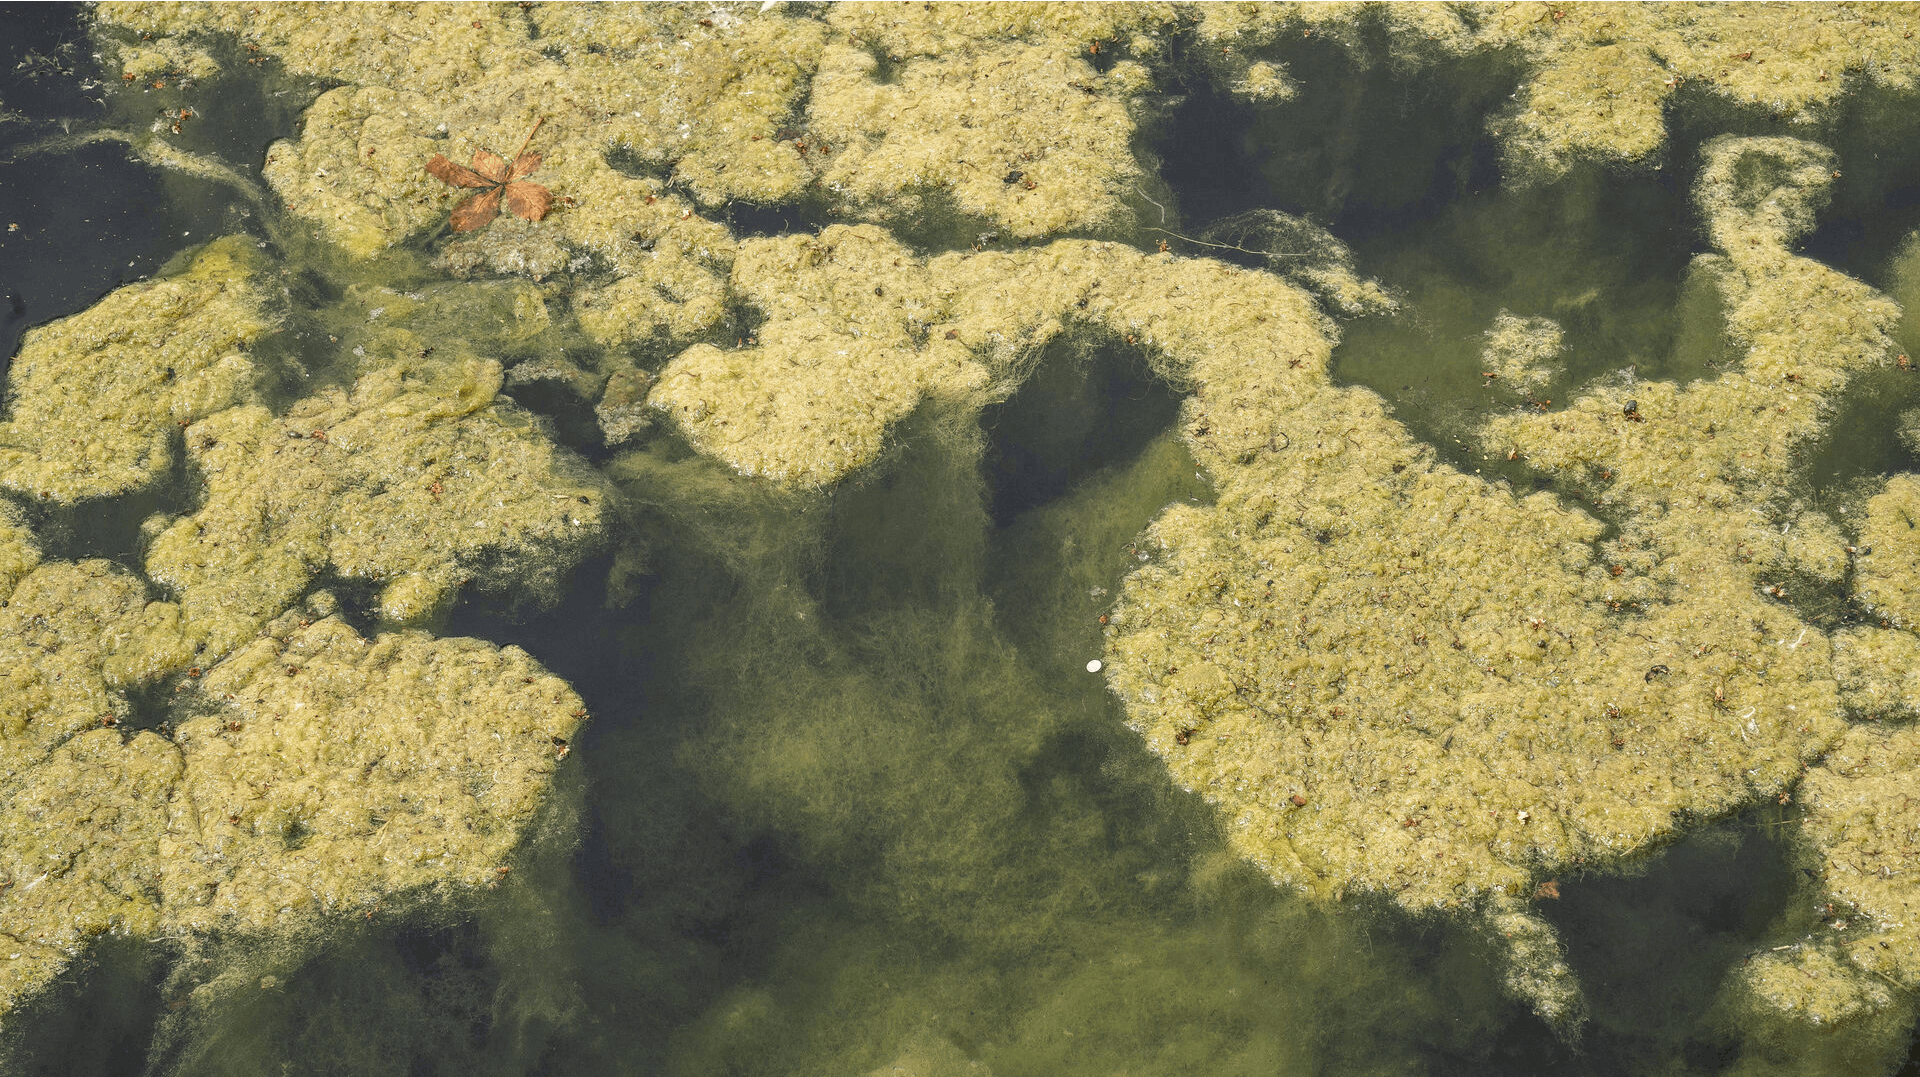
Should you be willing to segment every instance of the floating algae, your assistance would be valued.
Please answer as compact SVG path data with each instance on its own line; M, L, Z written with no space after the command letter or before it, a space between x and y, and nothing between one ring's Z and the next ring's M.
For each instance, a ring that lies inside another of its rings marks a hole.
M314 384L251 394L252 376L144 426L123 485L46 499L98 498L149 484L184 446L205 496L145 529L147 580L101 562L36 564L32 534L0 519L0 578L19 577L17 661L60 673L22 692L22 865L73 859L30 894L1 890L52 940L24 984L38 984L89 934L279 931L331 910L481 883L516 844L579 706L516 654L401 627L439 624L467 585L553 591L614 518L606 482L553 449L543 424L496 394L525 387L595 407L605 444L635 447L607 469L633 500L614 573L637 609L671 609L696 629L642 625L676 697L674 763L623 730L621 763L695 789L717 827L770 835L704 839L743 864L740 907L779 892L821 917L772 943L763 967L707 1000L679 990L659 1069L1405 1071L1469 1041L1351 1047L1354 1031L1425 1006L1405 985L1355 985L1254 951L1324 954L1285 893L1246 900L1230 930L1206 923L1228 857L1187 864L1108 831L1100 788L1150 784L1074 757L1111 714L1052 715L1055 670L1098 656L1141 744L1216 809L1231 851L1287 886L1317 897L1466 911L1501 956L1496 978L1564 1033L1588 1007L1550 905L1554 876L1620 867L1698 823L1778 796L1806 805L1803 842L1850 926L1768 952L1729 983L1729 1004L1829 1026L1905 1020L1901 990L1914 984L1900 863L1902 727L1846 724L1914 711L1903 478L1891 480L1856 536L1808 506L1794 457L1830 420L1853 375L1892 362L1897 308L1871 288L1793 252L1843 163L1812 142L1733 138L1671 157L1703 131L1773 129L1819 138L1865 85L1901 92L1913 58L1888 9L1525 6L105 6L102 33L158 35L137 47L188 62L221 54L215 28L284 65L319 93L297 137L274 144L263 172L292 219L384 283L348 283ZM1456 63L1477 79L1512 71L1519 94L1490 128L1504 144L1510 180L1591 195L1592 161L1690 175L1713 251L1686 276L1694 340L1715 346L1697 381L1617 378L1567 391L1563 407L1532 399L1564 376L1561 308L1485 286L1471 348L1528 411L1498 417L1464 451L1503 456L1536 494L1445 466L1372 393L1333 381L1339 315L1392 313L1397 301L1323 228L1276 211L1182 224L1141 142L1184 79L1280 111L1329 91L1290 60L1316 37L1368 59L1370 81ZM1071 599L1006 635L978 597L983 519L976 419L1040 365L1129 347L1168 385L1189 395L1143 460L1021 519L1006 550L1029 554L1060 533L1060 580L1032 590ZM503 220L454 240L440 230L452 198L419 165L509 149L542 118L540 175L557 196L547 220ZM994 1005L955 980L1003 968L875 953L870 919L976 953L1043 952L1076 971L1034 972ZM595 952L574 957L618 1003L572 997L528 1020L551 1020L517 1061L594 1058L598 1038L566 1024L597 1006L635 1011L634 992ZM61 784L193 798L194 833L149 818L59 815ZM635 888L687 889L642 795L624 792ZM668 927L678 953L788 914L729 909L704 892ZM1295 994L1370 993L1331 1040L1316 998L1264 1012L1270 970L1292 970ZM1851 586L1868 623L1837 628L1803 612L1802 588ZM1145 252L1179 229L1262 260L1258 269ZM1072 513L1177 496L1143 537ZM317 586L367 581L370 640L332 614ZM723 221L791 207L817 234L736 236ZM165 733L93 728L149 721L150 695L182 684ZM430 246L431 267L465 283L396 282L390 270ZM449 1051L517 1035L459 1030ZM22 465L57 459L44 445L16 448Z
M549 443L539 422L499 397L500 364L472 358L390 364L278 416L254 401L258 373L242 349L275 327L260 297L269 266L252 241L236 236L206 246L179 275L122 289L83 314L35 332L14 376L12 485L27 484L34 499L66 501L139 491L170 469L177 426L187 426L188 456L208 480L206 503L179 522L152 521L148 571L177 590L179 601L150 601L148 582L107 561L43 561L25 521L10 507L0 519L4 689L0 697L0 914L10 946L0 967L0 1006L9 1009L42 988L100 932L146 937L185 931L296 932L320 913L472 887L498 876L585 711L577 695L517 650L401 632L366 641L340 621L290 612L320 569L384 581L381 618L396 625L428 619L466 581L546 591L599 536L604 483ZM133 700L171 679L202 688L169 708L180 725L121 732L146 721Z
M330 912L374 906L389 895L493 882L512 852L582 714L578 696L516 648L499 649L476 640L431 638L414 630L364 639L335 617L311 622L295 611L204 676L198 692L221 703L182 724L174 737L186 765L179 793L191 807L161 841L157 854L168 870L169 923L192 929L273 930L307 909Z
M256 406L227 410L187 429L188 452L209 483L205 505L155 534L147 560L149 574L179 591L186 624L198 642L215 654L226 654L293 601L328 565L344 577L381 583L380 616L393 624L415 624L430 617L474 576L494 574L516 586L547 591L600 535L603 490L596 474L569 466L534 418L497 396L503 380L499 364L480 360L445 362L416 360L379 369L356 382L351 392L335 390L297 403L282 417Z
M125 618L139 619L138 582L98 562L45 566L14 591L6 611L43 621L94 605L89 622L64 625L60 640L43 639L29 668L60 675L54 692L9 685L9 709L26 700L29 712L8 714L0 904L10 950L0 962L0 997L9 1009L60 972L90 937L106 931L140 937L183 931L293 932L323 913L488 881L511 852L558 755L583 713L578 696L519 652L468 640L431 640L416 634L365 641L335 619L311 624L291 612L255 643L205 673L202 690L221 699L168 738L143 729L126 738L113 728L125 699L106 689L102 650L130 636Z
M262 288L253 280L265 261L244 237L232 237L207 247L181 274L120 289L87 311L30 332L11 368L8 419L0 428L0 486L27 496L61 503L117 495L149 485L165 475L173 463L171 444L178 426L252 398L256 371L246 347L276 327Z
M512 850L584 709L570 689L514 649L401 633L366 641L340 622L289 612L322 566L348 577L389 578L381 610L390 623L421 621L467 580L546 590L599 535L603 482L570 466L532 418L500 398L500 365L474 359L390 365L278 417L252 401L256 370L238 349L272 327L258 298L266 264L251 242L236 236L207 246L180 275L130 287L32 337L25 362L15 363L15 443L90 431L89 451L42 447L11 474L31 469L36 500L103 496L141 489L169 468L177 425L187 425L188 455L209 480L205 505L154 536L148 569L179 590L179 601L150 601L148 583L110 561L43 561L25 521L10 507L0 517L0 641L0 811L0 913L11 948L0 967L0 1003L8 1009L41 988L101 931L147 938L172 931L293 931L319 912L487 881ZM183 674L202 691L173 705L179 728L120 730L146 721L133 698Z
M214 573L183 580L183 604L148 601L146 583L108 561L40 562L29 535L10 511L0 538L11 594L1 606L0 797L7 818L0 845L0 919L14 948L0 965L0 999L8 1009L52 978L91 936L106 931L145 937L172 930L292 930L313 913L486 880L509 853L584 711L573 691L516 650L403 633L365 641L340 622L284 613L306 584L267 575L273 555L289 548L285 528L252 535L221 514L236 511L216 493L187 536L155 543L160 562L210 533ZM383 500L339 479L340 470L304 460L280 515L332 510L317 527L321 563L331 557L343 573L406 572L387 592L397 622L438 600L432 590L481 567L441 558L491 554L487 568L531 581L557 570L549 550L516 567L528 535L546 531L574 545L592 530L594 485L566 487L564 508L548 487L536 487L515 505L481 483L522 479L520 467L547 467L553 449L496 418L491 430L460 431L459 417L490 406L499 368L483 365L463 411L455 394L422 408L400 388L401 372L362 384L339 451L351 456L364 427L385 418L392 455L427 448L447 456L439 475L453 488L444 507L425 490ZM114 730L136 718L128 695L184 670L201 691L172 736ZM252 512L274 497L272 456L289 440L263 409L252 405L213 416L210 429L255 428ZM359 461L393 463L376 448Z
M1264 421L1287 436L1223 468L1218 506L1170 510L1150 532L1162 560L1131 578L1109 651L1110 675L1148 739L1183 782L1223 804L1237 845L1279 879L1314 891L1383 890L1410 907L1471 904L1490 891L1516 897L1565 866L1618 860L1666 839L1684 817L1717 815L1792 785L1804 764L1842 735L1826 638L1773 600L1788 569L1835 581L1847 563L1833 525L1781 503L1794 442L1809 437L1850 371L1890 361L1892 307L1863 286L1784 248L1807 227L1830 176L1824 151L1803 142L1757 139L1709 146L1699 191L1716 243L1727 253L1729 330L1748 345L1741 369L1680 389L1664 382L1598 390L1562 411L1496 420L1488 443L1596 488L1595 503L1626 515L1619 535L1596 550L1600 523L1541 494L1523 500L1433 464L1372 414L1320 415L1306 402L1256 412L1260 373L1242 368L1221 386L1203 380L1189 428L1231 437Z
M1564 176L1582 162L1619 161L1658 168L1670 141L1665 110L1680 103L1692 114L1731 126L1754 114L1806 128L1826 128L1835 122L1842 102L1868 84L1910 92L1920 41L1909 34L1912 22L1900 8L1868 3L1772 5L1569 5L1558 8L1525 3L1441 4L1201 4L1200 33L1229 52L1221 65L1253 72L1280 39L1321 34L1364 56L1373 52L1372 27L1384 28L1388 55L1398 63L1428 64L1451 58L1515 51L1527 65L1513 108L1494 122L1515 173L1532 179Z

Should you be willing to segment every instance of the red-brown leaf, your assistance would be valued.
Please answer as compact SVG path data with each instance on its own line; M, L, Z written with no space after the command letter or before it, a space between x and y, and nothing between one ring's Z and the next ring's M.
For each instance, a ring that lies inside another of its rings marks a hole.
M553 197L549 189L534 183L522 181L507 184L504 189L507 207L515 214L530 221L541 221L549 210Z
M466 188L476 188L492 186L494 181L490 181L464 166L456 164L442 155L437 154L426 163L426 169L432 176L452 186Z
M542 155L536 152L520 154L515 160L511 171L507 178L509 182L520 180L531 174L538 169L542 160Z
M491 222L498 214L503 188L494 188L472 196L458 204L451 213L452 231L463 232L482 227Z
M507 177L507 165L504 159L490 151L482 149L476 152L473 158L473 169L493 183L504 183Z

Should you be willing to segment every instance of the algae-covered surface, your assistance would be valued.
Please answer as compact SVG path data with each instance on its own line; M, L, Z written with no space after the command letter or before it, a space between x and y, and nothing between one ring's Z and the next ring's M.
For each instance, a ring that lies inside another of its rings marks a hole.
M1913 1069L1920 934L1920 16L1909 4L1063 4L108 4L0 16L0 329L0 1072L30 1074L1372 1074L1891 1075Z

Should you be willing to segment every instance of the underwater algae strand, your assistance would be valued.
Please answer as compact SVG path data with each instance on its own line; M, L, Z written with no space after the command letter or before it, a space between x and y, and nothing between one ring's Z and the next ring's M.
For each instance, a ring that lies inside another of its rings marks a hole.
M1920 428L1907 385L1920 285L1920 151L1845 160L1876 122L1915 106L1920 17L1885 5L132 5L90 12L105 118L26 146L5 168L111 139L188 200L225 191L228 234L22 338L0 423L0 1049L23 1072L381 1072L970 1073L1893 1072L1908 1049L1920 968L1913 871L1916 623L1913 453L1828 489L1800 459ZM994 446L986 430L1041 369L1079 437ZM1560 213L1579 272L1542 278L1497 238L1503 213ZM1853 228L1911 236L1853 276L1801 249L1838 204ZM1724 863L1744 874L1708 912L1662 896ZM76 1016L113 999L117 1060L79 1044ZM1246 183L1196 182L1178 154L1201 143ZM237 137L220 108L281 114L293 128ZM1008 497L1007 459L1073 481ZM1658 908L1630 925L1586 899L1606 889ZM735 209L804 229L734 233ZM1849 407L1901 429L1836 429ZM1586 288L1542 300L1540 278ZM1679 999L1651 1015L1630 993Z

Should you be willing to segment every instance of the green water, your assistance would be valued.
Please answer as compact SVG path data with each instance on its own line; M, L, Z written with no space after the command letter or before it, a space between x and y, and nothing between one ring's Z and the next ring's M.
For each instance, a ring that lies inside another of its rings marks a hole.
M1741 1023L1715 1004L1727 977L1799 915L1792 807L1770 807L1708 825L1622 874L1565 877L1541 911L1561 932L1592 1013L1582 1032L1562 1039L1505 992L1495 943L1465 918L1411 916L1369 899L1322 905L1280 890L1226 850L1214 811L1172 781L1129 729L1103 678L1086 671L1142 530L1167 504L1213 496L1176 434L1180 388L1156 382L1141 354L1120 340L1067 336L1014 398L979 415L930 402L897 428L880 463L828 492L790 493L732 473L658 428L619 453L598 444L584 405L563 393L518 394L620 489L626 512L608 549L575 571L553 604L468 599L440 631L523 646L577 688L593 713L507 882L434 911L350 918L296 939L104 940L10 1022L1 1061L20 1074L673 1074L1160 1075L1895 1073L1907 1061L1906 1035ZM1439 139L1408 149L1410 173L1366 183L1367 154L1298 155L1251 170L1245 191L1189 193L1194 223L1256 204L1317 212L1402 308L1343 324L1335 377L1376 390L1450 462L1531 488L1550 484L1520 463L1484 458L1471 435L1489 415L1552 402L1599 378L1703 378L1725 359L1716 291L1689 264L1703 246L1681 176L1579 171L1555 184L1512 190L1476 179L1472 147ZM232 221L265 237L288 272L297 328L271 345L320 384L348 377L320 337L366 321L363 287L422 288L433 276L403 253L371 275L268 224ZM1859 379L1824 441L1804 449L1804 498L1831 512L1857 507L1872 480L1917 464L1894 432L1918 384L1891 371ZM1380 84L1342 104L1343 124L1470 132L1505 73L1474 67L1397 94ZM1554 380L1524 397L1482 377L1481 335L1500 311L1552 318L1566 328L1566 362ZM1920 227L1920 160L1892 153L1843 197L1835 229L1875 237ZM155 506L136 498L35 520L53 553L135 558L136 527ZM1232 161L1274 155L1279 131L1328 129L1326 118L1255 110L1244 130L1203 132ZM1833 241L1862 259L1847 270L1889 290L1894 244ZM222 129L200 150L239 158L287 115L262 105L252 137ZM464 329L459 311L420 324L475 349L509 347ZM510 358L566 357L580 342L559 331ZM1293 184L1311 193L1291 204L1259 186ZM370 595L347 593L348 612L366 625ZM186 475L156 498L192 503ZM976 223L956 220L925 235L972 235ZM1312 97L1271 110L1332 108ZM183 182L167 198L204 198Z

